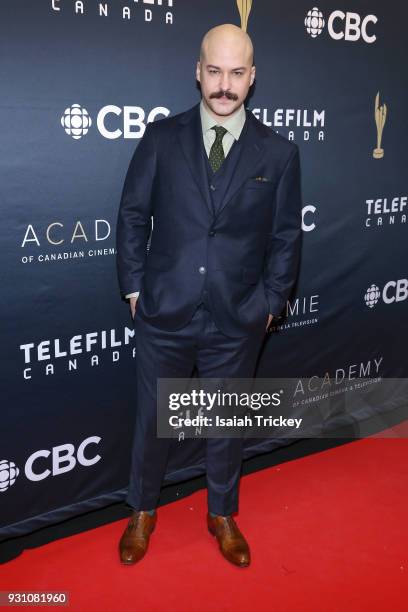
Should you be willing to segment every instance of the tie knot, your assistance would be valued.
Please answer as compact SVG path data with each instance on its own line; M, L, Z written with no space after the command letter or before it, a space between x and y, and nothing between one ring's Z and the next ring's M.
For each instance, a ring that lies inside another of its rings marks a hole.
M216 140L222 140L223 137L227 131L227 129L222 126L218 125L216 125L211 128L211 129L215 130L216 134Z

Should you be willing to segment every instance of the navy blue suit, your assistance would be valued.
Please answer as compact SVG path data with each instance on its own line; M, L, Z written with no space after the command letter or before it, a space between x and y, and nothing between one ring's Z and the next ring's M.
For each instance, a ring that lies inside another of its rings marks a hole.
M129 489L127 500L132 507L141 510L155 508L166 463L170 440L156 438L156 381L158 377L189 377L195 365L200 377L253 377L269 314L280 315L296 279L301 243L301 197L299 151L297 146L262 124L247 109L245 123L239 140L235 142L220 169L213 174L204 147L198 104L186 112L149 124L131 160L124 184L117 222L117 267L120 290L123 295L140 290L134 321L137 356L137 382L138 402ZM207 439L206 462L209 510L217 514L229 514L237 510L242 451L241 439L228 439ZM149 252L146 248L153 215L153 227Z
M235 144L240 150L238 162L231 170L224 196L218 210L214 216L204 157L199 108L198 104L188 111L147 125L146 131L132 158L124 186L117 228L118 270L120 288L123 294L141 290L137 306L139 316L161 329L175 330L184 326L191 318L206 285L215 321L223 332L231 336L244 336L270 313L278 316L285 306L296 277L301 235L301 206L299 154L297 145L280 136L257 120L250 111L246 111L247 130ZM154 226L148 257L145 250L153 214Z

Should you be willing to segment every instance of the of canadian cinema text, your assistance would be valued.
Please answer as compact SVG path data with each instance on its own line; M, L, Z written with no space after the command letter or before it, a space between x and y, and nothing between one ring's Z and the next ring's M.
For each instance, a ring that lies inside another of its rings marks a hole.
M240 417L235 416L229 417L222 417L218 415L214 417L210 417L203 415L198 415L194 417L182 417L172 414L169 418L169 425L174 428L187 427L193 427L197 428L206 427L280 427L294 427L298 429L302 422L303 418L285 418L281 415L277 416L271 416L255 415L251 416L247 415Z

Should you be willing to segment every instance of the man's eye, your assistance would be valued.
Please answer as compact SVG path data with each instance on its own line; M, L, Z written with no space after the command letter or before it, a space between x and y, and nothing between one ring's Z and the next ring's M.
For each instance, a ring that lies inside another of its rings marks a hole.
M238 76L242 76L243 73L241 72L235 72L234 74Z
M210 69L210 73L213 74L219 73L218 72L218 71L214 69Z

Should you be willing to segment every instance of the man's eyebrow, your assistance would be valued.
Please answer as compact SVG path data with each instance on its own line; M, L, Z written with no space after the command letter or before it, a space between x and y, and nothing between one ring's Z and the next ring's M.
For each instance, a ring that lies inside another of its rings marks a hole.
M244 66L240 67L238 67L231 69L231 71L244 70L246 70L246 67ZM210 64L207 64L206 68L210 68L221 69L219 68L221 67Z

